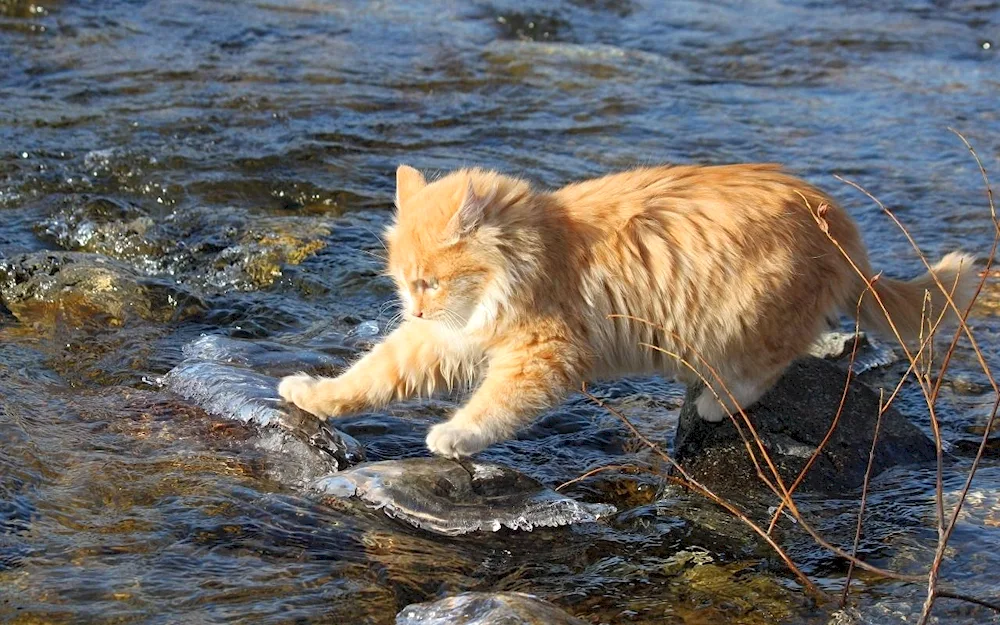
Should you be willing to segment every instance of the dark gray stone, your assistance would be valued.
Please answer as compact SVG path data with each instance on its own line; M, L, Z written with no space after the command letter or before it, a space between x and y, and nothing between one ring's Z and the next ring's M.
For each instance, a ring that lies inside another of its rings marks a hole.
M570 615L559 608L530 594L509 592L494 593L468 592L433 602L409 605L396 616L396 625L585 625L584 621Z
M365 464L318 480L313 487L321 493L342 498L357 497L395 517L421 528L444 535L456 535L479 531L497 531L503 527L518 530L529 530L541 526L557 526L594 521L615 511L615 507L605 504L590 504L577 501L545 487L533 479L505 466L466 459L459 461L442 458L413 458Z
M787 485L793 481L828 431L840 403L847 372L834 364L818 358L808 357L795 361L775 386L746 412ZM767 489L757 475L743 440L730 419L717 423L707 423L697 415L693 401L702 388L691 387L681 411L674 446L676 460L700 482L721 494L743 500ZM838 426L800 486L802 492L845 493L862 486L879 408L879 395L863 383L852 379ZM883 416L872 471L873 476L891 467L930 461L936 457L934 443L919 429L891 407ZM740 423L749 440L750 435L745 425ZM760 453L751 440L754 451L760 459ZM766 476L769 471L760 460Z

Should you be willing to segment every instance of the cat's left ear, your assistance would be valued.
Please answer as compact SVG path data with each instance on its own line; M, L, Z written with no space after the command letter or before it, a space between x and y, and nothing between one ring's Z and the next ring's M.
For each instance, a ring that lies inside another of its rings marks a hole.
M412 167L405 165L401 165L397 168L396 177L396 204L397 208L426 186L426 181L423 175L419 171Z
M459 208L449 223L449 229L457 239L469 234L478 228L484 221L493 198L493 193L482 195L477 192L470 178Z

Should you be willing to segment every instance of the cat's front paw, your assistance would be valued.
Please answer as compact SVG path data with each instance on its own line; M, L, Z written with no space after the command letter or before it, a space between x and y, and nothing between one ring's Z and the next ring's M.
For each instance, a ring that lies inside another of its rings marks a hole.
M496 442L496 438L491 435L478 425L453 418L447 422L436 425L431 428L426 439L426 443L429 450L436 455L456 459L472 455Z
M278 394L287 402L293 404L306 411L324 420L331 416L337 416L340 412L334 404L324 398L318 387L323 380L306 374L298 374L282 378L278 387Z

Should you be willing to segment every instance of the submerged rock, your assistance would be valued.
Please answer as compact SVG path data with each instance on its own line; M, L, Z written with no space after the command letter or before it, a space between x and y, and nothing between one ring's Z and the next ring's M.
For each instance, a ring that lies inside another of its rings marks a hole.
M787 485L793 481L827 433L840 403L847 372L832 363L818 358L808 357L794 362L782 378L761 400L746 412ZM693 401L702 388L690 388L680 415L674 446L676 460L699 481L720 493L745 499L767 489L757 475L743 440L730 419L717 423L707 423L697 415ZM879 408L879 395L863 383L852 379L838 426L800 486L802 492L844 493L862 486ZM891 467L929 461L935 459L935 448L932 441L891 406L883 416L872 471L873 476ZM740 423L748 439L750 435L745 425Z
M162 384L169 390L193 402L211 414L264 428L276 428L284 436L292 438L323 454L332 470L341 470L364 460L365 454L362 446L357 440L309 414L285 403L277 394L278 379L247 368L262 356L275 353L280 350L222 337L203 337L183 348L187 359L168 372L162 379ZM213 361L211 357L220 358L223 362ZM317 354L312 360L323 360ZM280 442L268 445L281 447Z
M471 460L456 461L443 458L414 458L370 463L320 479L312 487L321 493L342 498L357 497L414 526L444 535L458 535L478 531L497 531L503 527L518 530L530 530L542 526L556 526L595 521L616 511L611 505L582 503L545 487L533 479L505 466Z
M512 592L491 593L467 592L437 601L410 605L403 609L396 617L396 625L585 625L584 621L570 615L554 605L529 594Z
M195 314L204 308L199 301L170 284L143 276L127 265L98 254L67 252L35 252L0 261L0 300L21 322L38 322L61 316L74 322L103 315L113 324L118 325L133 317L157 321L166 321Z

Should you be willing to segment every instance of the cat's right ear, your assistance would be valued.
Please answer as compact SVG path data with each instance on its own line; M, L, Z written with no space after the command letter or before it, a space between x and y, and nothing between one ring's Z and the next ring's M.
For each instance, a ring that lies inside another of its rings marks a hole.
M401 165L397 168L396 177L396 204L397 208L407 201L415 194L425 187L427 183L424 177L419 171L412 167L405 165Z
M469 234L479 227L485 219L493 198L493 193L486 195L481 195L477 192L470 179L464 192L460 206L450 221L447 230L452 233L455 241Z

